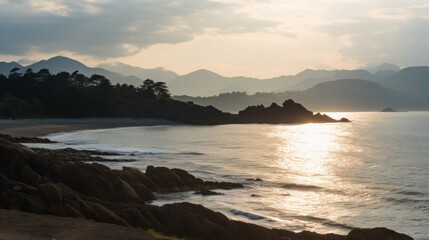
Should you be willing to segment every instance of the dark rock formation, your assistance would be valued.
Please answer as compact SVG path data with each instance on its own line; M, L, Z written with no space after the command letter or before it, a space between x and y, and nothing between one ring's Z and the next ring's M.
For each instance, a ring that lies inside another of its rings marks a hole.
M247 178L246 181L251 181L260 182L264 181L260 178Z
M148 166L145 175L152 181L151 186L152 186L151 190L155 192L161 192L166 193L170 192L193 191L198 191L202 189L206 189L210 190L215 189L227 189L240 188L244 186L238 183L218 182L204 181L200 179L195 177L184 170L180 169L170 169L163 167L158 167Z
M86 150L77 150L70 148L53 150L41 148L32 148L32 150L41 155L49 156L47 157L51 158L60 159L63 161L73 161L96 162L132 162L137 160L131 159L107 159L98 156L117 156L120 154L114 153L102 152Z
M397 112L397 111L391 108L385 108L380 111L381 112Z
M349 122L349 120L344 118L340 120L336 120L324 114L323 115L319 113L315 114L304 107L300 104L295 102L291 99L284 101L282 106L277 105L276 103L272 103L269 107L265 108L263 105L253 106L248 107L244 110L239 112L238 117L240 122L245 123L318 123L341 122Z
M396 232L386 228L374 228L372 229L355 229L350 232L347 236L349 240L371 240L375 239L380 240L389 240L393 239L398 240L412 240L412 238L404 234L396 233Z
M201 188L201 190L199 191L197 191L193 194L197 194L205 196L218 195L224 195L223 193L219 193L214 191L212 191L206 188Z
M191 175L184 170L150 167L144 173L134 168L124 168L120 170L112 170L102 165L96 163L90 164L78 161L63 160L58 156L52 156L34 151L0 137L0 208L9 209L15 209L40 214L47 214L59 216L92 219L98 222L109 223L146 229L152 229L165 234L191 239L257 240L262 239L278 240L285 239L308 240L365 240L374 239L407 240L406 236L386 229L361 229L353 231L347 236L328 234L324 235L306 231L299 233L276 229L270 229L252 224L231 220L220 213L212 211L200 205L185 203L170 204L160 207L148 205L144 202L155 198L153 192L181 191L222 188L226 189L241 186L237 184L229 183L206 182Z
M17 143L55 143L55 142L50 140L46 138L39 138L35 137L33 138L23 137L19 137L15 138L8 135L0 134L0 138L6 139L9 141Z

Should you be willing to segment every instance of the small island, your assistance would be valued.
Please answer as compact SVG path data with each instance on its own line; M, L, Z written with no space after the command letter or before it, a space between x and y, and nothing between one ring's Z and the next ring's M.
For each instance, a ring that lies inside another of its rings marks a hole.
M390 108L385 108L380 111L381 112L398 112L398 111L394 109L389 107Z

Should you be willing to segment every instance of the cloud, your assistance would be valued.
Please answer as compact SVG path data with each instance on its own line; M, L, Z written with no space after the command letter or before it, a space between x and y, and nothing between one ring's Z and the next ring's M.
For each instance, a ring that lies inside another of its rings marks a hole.
M417 5L401 7L380 9L369 11L367 15L354 18L352 21L334 24L322 25L321 30L327 33L339 41L339 49L344 58L357 60L363 62L390 62L398 64L402 66L425 65L429 64L429 48L426 47L429 40L429 8L428 4Z
M0 54L13 55L24 55L30 52L55 53L61 51L68 51L74 54L91 56L101 58L133 55L143 49L155 44L168 43L173 44L189 41L198 35L207 34L235 34L256 32L277 25L276 21L270 21L253 18L245 14L236 12L231 4L206 0L121 0L0 0Z

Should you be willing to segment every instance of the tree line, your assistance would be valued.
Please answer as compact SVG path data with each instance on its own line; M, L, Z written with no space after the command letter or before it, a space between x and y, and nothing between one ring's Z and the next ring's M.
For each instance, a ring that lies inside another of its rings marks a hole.
M141 86L137 87L126 84L120 84L112 85L110 81L103 76L99 75L93 75L88 77L76 71L72 73L62 72L55 74L50 73L48 69L42 69L36 73L29 69L22 74L17 67L10 71L8 76L0 75L0 117L5 118L50 117L131 117L135 116L144 117L156 116L154 105L166 102L171 101L169 90L164 82L156 82L150 79L143 81Z

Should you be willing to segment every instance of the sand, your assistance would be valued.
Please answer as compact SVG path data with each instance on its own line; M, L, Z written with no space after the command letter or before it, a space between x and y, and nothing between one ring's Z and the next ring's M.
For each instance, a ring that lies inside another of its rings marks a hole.
M113 128L122 127L143 126L166 125L177 125L178 123L160 119L143 119L121 118L102 118L94 119L90 118L88 119L31 119L9 120L0 120L0 134L7 134L16 137L41 137L53 133L75 131L75 130L94 129Z
M61 240L77 240L83 239L100 240L111 239L134 240L147 240L160 239L149 236L141 229L120 226L112 224L98 223L90 220L59 217L44 215L39 215L11 210L0 210L0 240L26 240L30 239L35 240L50 240L54 239Z

